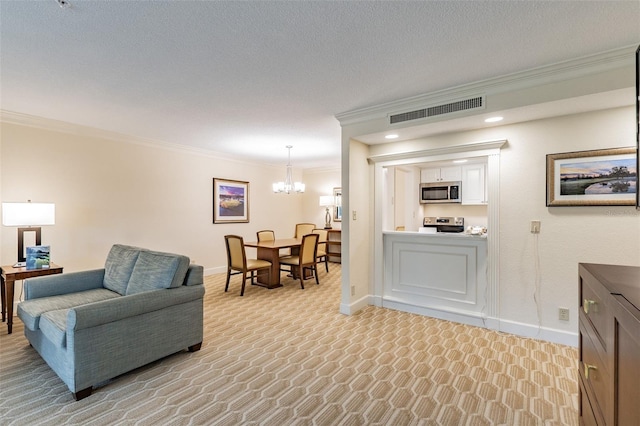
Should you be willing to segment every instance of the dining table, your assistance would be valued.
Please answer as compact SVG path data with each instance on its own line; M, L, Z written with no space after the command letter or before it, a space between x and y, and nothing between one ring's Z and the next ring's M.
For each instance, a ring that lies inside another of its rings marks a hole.
M285 239L278 239L267 241L262 241L244 242L245 247L252 247L257 249L257 259L270 261L272 265L270 275L262 271L258 271L256 284L270 289L279 287L283 287L280 281L280 250L290 248L293 255L298 253L302 242L302 238L289 238Z

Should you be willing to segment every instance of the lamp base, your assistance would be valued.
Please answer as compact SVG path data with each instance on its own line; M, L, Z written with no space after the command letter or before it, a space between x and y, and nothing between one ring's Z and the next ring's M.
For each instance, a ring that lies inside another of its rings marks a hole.
M328 207L326 207L325 220L325 224L324 229L332 229L331 224L331 217L330 212Z
M25 240L24 234L27 232L35 232L35 245L37 246L41 245L41 227L24 227L22 228L18 228L18 263L24 263L23 267L26 266L26 258L24 248L24 238Z

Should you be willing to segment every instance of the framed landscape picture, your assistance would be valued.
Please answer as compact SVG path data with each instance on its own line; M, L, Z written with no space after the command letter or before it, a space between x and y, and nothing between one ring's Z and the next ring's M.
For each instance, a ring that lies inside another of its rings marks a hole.
M238 223L249 222L249 182L214 178L213 181L213 224L224 223Z
M638 186L638 178L635 147L552 154L547 155L547 206L619 206L634 205Z

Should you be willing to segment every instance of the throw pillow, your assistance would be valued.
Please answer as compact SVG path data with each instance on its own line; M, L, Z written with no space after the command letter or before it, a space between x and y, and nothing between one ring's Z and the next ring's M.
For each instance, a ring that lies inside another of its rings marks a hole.
M105 274L103 282L104 287L121 295L125 295L129 280L135 264L142 249L125 245L115 244L110 251L105 264Z
M140 253L134 267L126 291L127 295L158 289L163 289L180 286L184 281L190 260L185 256L167 253L148 251L144 251Z

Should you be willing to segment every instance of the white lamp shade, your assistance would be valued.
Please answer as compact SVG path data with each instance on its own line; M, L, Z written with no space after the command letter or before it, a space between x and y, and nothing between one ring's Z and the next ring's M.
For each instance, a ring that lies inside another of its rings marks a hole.
M334 203L334 197L332 196L320 196L319 201L319 205L322 206L332 206Z
M55 225L55 204L51 203L2 203L2 224L5 226L34 226Z

